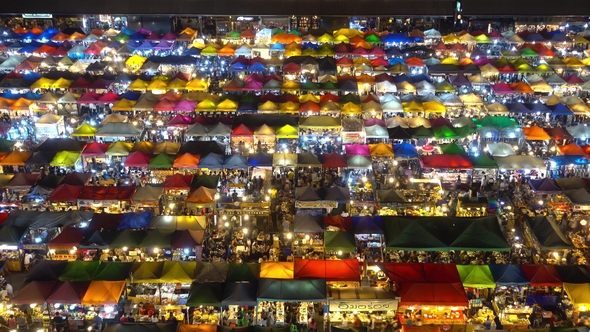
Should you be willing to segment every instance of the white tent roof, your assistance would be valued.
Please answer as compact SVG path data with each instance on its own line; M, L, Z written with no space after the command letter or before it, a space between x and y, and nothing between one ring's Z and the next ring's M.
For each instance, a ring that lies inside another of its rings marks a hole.
M541 170L545 170L547 166L545 164L542 159L534 156L522 155L512 155L514 156L500 157L495 157L499 169L512 170L531 170L536 169Z
M510 144L502 142L498 142L500 143L489 143L487 144L487 148L491 155L495 157L504 157L514 155L516 154L513 148Z
M63 116L56 115L51 113L48 113L39 118L39 119L36 123L36 124L47 125L51 125L56 124L61 121L63 120Z

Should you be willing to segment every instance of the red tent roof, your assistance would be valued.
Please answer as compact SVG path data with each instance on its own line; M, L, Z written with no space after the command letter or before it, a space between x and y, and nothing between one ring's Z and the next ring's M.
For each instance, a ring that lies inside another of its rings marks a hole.
M289 63L283 66L283 69L282 69L284 73L296 73L301 72L301 67L299 64L292 62Z
M49 303L81 303L82 299L88 288L91 282L71 282L67 281L58 283L53 289L50 296L45 300Z
M320 105L311 101L308 101L300 105L299 110L301 112L319 112L320 110Z
M562 282L560 277L553 265L526 264L522 264L521 267L526 277L529 281L531 286L562 286Z
M357 259L341 260L319 260L295 259L294 264L294 279L311 278L317 278L335 281L354 281L358 282L360 279L360 272L359 263Z
M78 77L69 87L70 89L87 88L92 84L92 81L89 80L83 77Z
M128 155L125 160L124 165L127 167L137 167L141 168L148 167L151 156L150 154L146 154L138 151L137 152L133 152Z
M153 108L154 111L158 111L169 112L173 111L176 105L176 103L167 99L164 99L156 103Z
M338 95L333 95L335 94L327 93L329 94L321 95L320 98L320 103L329 102L327 101L332 101L339 104L340 98Z
M89 55L98 55L102 53L102 48L95 44L91 44L84 52L84 54Z
M81 192L84 187L82 186L74 186L66 184L61 184L53 191L49 197L49 202L76 202L77 199Z
M458 271L455 264L415 263L385 263L381 264L383 272L387 274L390 279L397 283L417 282L436 283L460 283L461 281Z
M326 226L330 226L337 227L342 231L347 232L352 232L354 229L351 217L343 217L339 215L335 216L325 216L324 219L324 223Z
M51 240L48 244L50 248L63 247L70 249L74 246L78 246L84 238L84 231L80 228L69 227L65 227L58 236Z
M116 187L112 186L85 186L77 199L82 200L92 200L96 201L105 200L112 200L129 201L135 192L135 186L120 186Z
M299 103L299 101L298 96L297 96L293 94L288 94L280 96L279 102L282 103L291 102L295 103Z
M232 130L231 136L252 136L253 134L252 130L251 130L243 124L240 124L240 125Z
M421 162L425 168L444 169L472 169L473 167L471 162L467 159L459 155L453 154L443 155L439 155L421 156Z
M463 286L460 282L458 283L405 283L401 285L400 296L401 297L400 306L427 305L463 306L468 306L468 300Z
M507 84L503 82L500 82L491 86L495 94L513 94L514 92L511 87Z
M338 59L337 60L336 62L337 66L345 67L349 67L353 66L353 62L350 58L344 57Z
M337 153L331 153L329 154L323 155L322 167L325 168L335 168L348 167L347 160L345 156Z
M164 186L165 190L189 190L191 184L193 180L193 175L189 175L173 174L175 175L167 176L164 182Z
M27 284L17 292L16 296L12 300L12 304L23 304L40 303L44 303L51 293L58 281L34 281Z
M107 92L99 97L98 101L102 103L109 104L113 104L118 100L119 96L116 94L112 92ZM101 80L99 79L92 84L91 88L94 88L95 84ZM110 82L106 81L104 82L108 82L108 85L110 85Z
M110 145L110 144L106 143L103 143L93 142L86 145L82 153L83 158L84 157L104 157L107 150Z
M172 239L171 244L171 248L175 249L176 248L190 248L194 247L203 243L204 231L198 230L184 230L180 231L176 231Z

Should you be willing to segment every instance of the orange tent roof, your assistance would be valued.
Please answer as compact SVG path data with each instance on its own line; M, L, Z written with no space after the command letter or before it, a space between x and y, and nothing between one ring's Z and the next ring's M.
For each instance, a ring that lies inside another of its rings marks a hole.
M522 128L522 130L525 135L527 140L550 140L551 138L549 134L542 128L535 125L535 126L532 127Z
M215 195L217 191L216 189L211 189L203 187L199 187L199 188L195 190L187 197L186 202L186 203L201 204L206 204L213 203L215 200Z
M70 36L62 32L59 32L59 33L51 38L52 41L63 41L68 39L69 37Z
M30 32L34 34L38 35L44 32L45 31L37 27L35 27L31 29Z
M11 110L29 110L30 105L34 102L32 101L30 101L21 97L22 98L20 98L14 102L12 104L10 107Z
M226 45L219 50L218 51L218 56L233 56L235 53L235 49L230 46L229 45Z
M124 281L91 281L91 282L82 300L82 304L97 305L113 305L117 304L125 286L126 282Z
M302 37L294 34L278 34L273 36L272 35L271 42L273 43L277 42L283 44L288 44L293 42L300 43L301 43L302 39Z
M22 27L20 27L14 30L13 31L17 34L24 34L28 32L28 30Z
M95 30L92 30L91 34L95 35L100 37L101 36L106 32L103 30L97 29L93 29Z
M185 168L194 169L198 168L198 166L200 159L200 155L194 155L189 153L185 153L183 154L178 156L175 160L173 164L174 169L175 168Z
M584 155L586 154L582 148L573 143L570 143L570 144L562 146L558 146L557 148L558 152L562 155L578 155L576 156ZM1 165L3 163L1 162L0 162Z
M25 162L32 156L32 153L30 152L13 151L1 161L0 160L0 165L3 166L25 166Z
M533 94L534 92L526 83L522 82L518 82L508 85L513 89L515 93L518 93Z
M406 59L406 63L407 67L423 67L425 66L424 62L420 59L416 57L414 57Z
M248 38L252 39L256 37L256 35L252 30L248 29L246 29L240 33L240 37L243 38Z

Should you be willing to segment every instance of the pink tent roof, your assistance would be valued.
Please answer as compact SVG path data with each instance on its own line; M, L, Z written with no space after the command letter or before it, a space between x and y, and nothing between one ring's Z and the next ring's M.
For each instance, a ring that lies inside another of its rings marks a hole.
M349 54L350 52L350 48L349 50L350 45L349 44L341 43L336 45L335 44L334 50L335 54Z
M146 154L138 151L139 152L133 152L128 155L125 160L124 165L127 167L148 167L151 156L150 154Z
M566 81L568 85L577 85L586 83L579 77L580 76L573 74L575 75L565 76L561 77Z
M359 55L367 55L369 54L367 50L361 47L356 47L352 52L352 54Z
M381 119L373 118L371 118L364 121L364 124L366 127L369 126L379 125L380 126L386 127L386 123L385 120Z
M252 80L248 82L243 85L242 90L247 91L261 91L263 86L263 83L260 81Z
M245 77L244 82L247 83L252 81L261 82L261 83L264 82L264 76L260 74L252 74Z
M495 94L513 94L514 92L510 87L509 85L503 82L501 82L491 86Z
M170 127L187 127L195 123L195 119L191 117L187 116L179 115L177 115L168 121L167 126Z
M84 52L84 54L89 55L98 55L102 53L102 48L95 44L91 44Z
M97 102L100 95L97 94L93 92L87 92L78 99L77 102L79 104L92 104Z
M362 156L370 156L370 150L368 145L356 144L353 144L349 145L345 145L346 155L349 156L361 155Z
M106 104L114 103L118 100L119 96L116 94L112 92L108 92L98 98L98 101L102 103L108 103Z
M197 102L186 100L184 100L180 102L174 107L174 110L179 111L194 111L196 106Z
M153 109L155 111L161 111L165 112L172 111L175 109L176 103L167 99L163 99L163 100L157 102Z

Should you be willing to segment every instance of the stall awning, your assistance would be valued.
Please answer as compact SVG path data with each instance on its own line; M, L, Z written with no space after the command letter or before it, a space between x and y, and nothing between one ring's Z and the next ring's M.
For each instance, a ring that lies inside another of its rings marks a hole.
M209 262L199 262L194 272L194 279L203 282L225 282L228 274L229 264L225 263Z
M442 283L438 284L428 283L406 283L400 288L401 306L412 306L417 305L421 306L426 305L434 305L457 306L468 307L468 300L463 287L462 283Z
M97 270L100 264L100 261L74 261L68 263L59 278L60 281L91 281Z
M223 291L224 283L208 283L192 282L188 298L186 305L191 307L208 306L220 307L222 305Z
M457 265L457 269L460 275L462 283L465 287L482 288L495 288L496 284L492 275L490 268L486 265Z
M241 282L243 281L254 282L258 280L260 273L260 264L256 263L240 263L242 264L234 263L230 263L228 269L226 280L228 282Z
M53 289L57 283L57 281L33 281L27 284L26 284L17 292L15 296L11 301L14 304L41 304L45 303L48 297L50 296Z
M271 279L294 279L294 262L265 262L261 264L260 274L260 278Z
M326 252L335 252L350 253L356 251L356 246L354 236L354 234L346 232L340 231L324 231L324 244Z
M328 287L327 291L327 295L329 302L330 311L372 311L376 310L381 311L397 310L399 298L398 300L393 293L378 287L340 288Z
M90 284L90 282L59 282L53 289L50 296L46 300L46 302L51 304L58 303L80 303Z
M329 281L360 281L360 269L358 261L356 259L348 260L319 260L295 259L294 264L294 279L316 278L325 279Z
M535 238L541 247L541 250L549 251L563 249L573 249L573 246L568 238L563 233L557 224L554 218L550 216L546 217L538 216L534 218L528 217L527 216L526 221L530 228Z
M222 305L229 305L252 306L257 306L257 283L241 283L229 282L225 283L222 301Z
M33 265L26 278L25 281L47 281L58 280L63 271L69 263L66 261L40 260Z
M323 233L324 229L323 217L321 215L303 214L296 214L294 222L294 233Z
M524 273L520 267L520 265L512 264L494 264L489 266L489 268L495 281L497 285L502 286L512 287L517 286L523 286L530 285Z
M428 283L460 283L461 279L455 264L416 263L383 263L379 265L384 273L392 280L397 283L415 282Z
M125 286L125 281L92 281L89 286L82 300L82 304L93 305L116 305L120 298Z
M154 323L134 322L128 323L112 322L108 322L103 331L106 332L175 332L178 330L179 322L162 322ZM201 332L210 332L208 331L198 331ZM188 332L187 330L182 332Z
M558 273L561 280L565 283L572 284L590 284L590 273L586 266L578 265L555 265L554 267Z
M258 294L258 301L274 301L297 302L326 302L326 282L324 279L302 280L282 280L262 279L259 281Z
M552 265L530 264L522 264L521 267L525 275L531 286L536 287L544 287L561 286L562 282L554 266Z

